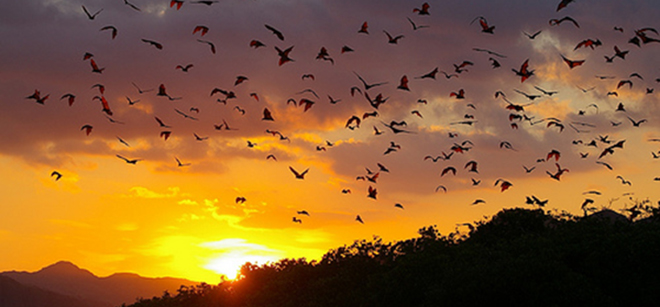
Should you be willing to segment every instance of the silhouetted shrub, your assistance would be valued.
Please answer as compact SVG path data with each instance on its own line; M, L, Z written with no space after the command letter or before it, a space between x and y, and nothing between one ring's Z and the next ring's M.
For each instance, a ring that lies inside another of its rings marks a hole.
M477 221L469 234L463 237L458 232L443 236L433 226L419 229L419 237L386 244L381 239L363 240L328 251L319 262L302 259L286 259L260 266L246 264L242 267L240 279L215 286L206 285L190 288L182 287L175 296L169 294L136 302L132 307L243 306L399 306L487 305L544 306L652 306L660 300L660 264L656 259L660 252L660 236L659 209L646 205L636 215L627 217L610 212L580 218L568 215L552 215L541 210L504 209L487 221Z

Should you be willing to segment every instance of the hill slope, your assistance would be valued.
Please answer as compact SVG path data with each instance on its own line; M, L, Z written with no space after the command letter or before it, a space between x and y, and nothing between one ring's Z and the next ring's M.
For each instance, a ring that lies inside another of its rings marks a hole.
M22 284L36 287L79 299L100 307L111 307L120 305L124 303L129 304L141 297L149 297L162 295L164 291L174 292L182 285L192 285L197 283L185 279L165 278L145 278L134 274L122 273L100 278L88 271L80 268L69 262L61 261L35 272L2 272L0 276L8 277Z
M660 253L660 209L652 208L644 215L651 216L635 222L613 211L600 213L584 218L551 215L541 210L505 209L488 221L478 222L459 228L466 231L441 236L433 226L421 229L417 238L385 244L379 238L369 241L364 240L329 251L320 261L309 262L304 259L286 259L265 266L245 265L242 269L242 279L213 286L201 286L181 292L175 296L166 296L136 302L132 307L243 306L453 306L654 306L660 299L660 262L656 261Z
M93 307L94 305L86 303L78 299L72 297L59 294L31 286L25 286L8 277L0 276L0 306L23 307L38 307L42 306L57 307Z

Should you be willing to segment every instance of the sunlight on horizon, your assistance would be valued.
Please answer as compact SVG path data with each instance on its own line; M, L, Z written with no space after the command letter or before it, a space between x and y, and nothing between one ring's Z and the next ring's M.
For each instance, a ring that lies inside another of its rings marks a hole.
M262 245L247 242L247 240L233 238L212 242L206 242L199 245L202 247L211 250L219 252L209 257L208 261L203 267L223 275L230 280L236 279L242 266L246 263L258 264L261 265L279 260L281 257L282 252L274 250Z
M132 271L144 276L169 276L216 283L224 276L234 280L245 263L265 264L287 258L317 260L329 251L377 236L385 242L411 239L430 224L444 235L463 228L463 223L485 220L506 208L538 208L542 205L525 201L532 196L545 201L542 209L584 215L582 204L589 198L590 210L606 208L621 212L638 200L660 200L660 74L658 55L660 35L653 29L660 1L634 0L630 3L606 0L593 5L577 0L560 12L554 1L522 1L503 11L492 1L430 3L428 15L413 11L420 4L403 1L174 1L83 1L55 0L7 1L0 12L0 37L8 60L0 75L0 154L2 206L0 212L0 270L34 270L65 259L101 275ZM484 33L475 22L482 17L498 27ZM567 14L581 23L556 23L547 21ZM290 49L291 61L285 61L278 49ZM399 42L388 41L389 33L403 36ZM635 8L645 8L644 14L631 15Z

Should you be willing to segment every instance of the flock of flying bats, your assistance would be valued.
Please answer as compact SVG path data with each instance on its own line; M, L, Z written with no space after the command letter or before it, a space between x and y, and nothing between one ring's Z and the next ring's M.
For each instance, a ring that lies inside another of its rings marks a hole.
M525 108L534 104L534 100L551 97L559 92L533 86L537 93L527 93L514 88L514 91L529 101L526 105L512 102L504 91L494 92L494 99L504 101L511 129L521 129L526 124L530 126L540 124L559 133L569 128L578 133L590 132L595 126L587 122L565 122L558 118L536 118L527 114ZM346 91L353 97L363 96L371 108L370 112L350 117L343 128L355 130L379 115L379 107L387 102L388 98L382 92L375 94L380 89L386 88L392 81L368 82L357 72L352 72L357 84ZM660 42L657 30L649 27L634 30L625 45L613 45L611 55L605 55L602 63L606 65L615 61L625 61L629 51L624 48L631 45L640 48ZM573 140L573 145L598 149L596 162L611 170L612 166L606 162L607 157L624 148L626 140L611 140L607 135L599 136L590 140ZM476 64L467 60L453 65L453 70L442 71L437 67L426 73L410 78L403 74L394 90L410 92L409 83L412 79L436 80L438 76L448 79L457 78ZM455 141L455 144L439 155L428 155L423 158L425 164L449 160L455 155L464 155L475 147L471 140ZM537 159L536 163L551 162L552 166L545 172L550 179L559 181L569 170L561 166L562 153L555 149L550 149L545 156ZM366 169L366 173L357 176L355 180L368 182L367 198L377 199L378 193L376 185L380 175L391 171L383 164L377 162L377 170ZM392 134L390 135L419 133L409 129L405 120L393 120L372 125L374 135ZM301 107L305 113L322 100L313 88L296 93L307 96L298 100L291 98L285 103ZM413 34L430 27L415 23L411 17L422 20L431 15L431 6L424 2L421 6L412 8L407 19L411 26ZM523 83L535 78L533 63L528 59L511 69L511 78ZM107 119L116 124L124 124L114 118L112 109L105 95L105 86L99 83L91 86L99 91L91 100L99 102ZM480 162L471 159L462 168L450 165L443 168L439 177L453 176L462 171L478 176ZM633 73L622 79L606 94L617 98L619 88L633 89L633 82L644 79L639 73ZM278 65L296 65L292 53L294 46L282 48L274 46ZM226 105L238 96L231 89L213 88L209 94L219 103ZM152 92L157 96L173 101L183 99L169 95L165 85L161 84L156 88L144 89L132 82L138 94L143 95ZM501 59L506 58L502 53L475 47L473 51L486 55L493 70L502 68ZM210 29L206 25L197 25L192 30L192 36L198 36L197 42L207 45L212 54L216 54L216 47L213 42L203 39ZM477 16L470 24L479 23L474 29L488 35L496 35L497 28L482 16ZM556 26L580 28L579 22L569 16L548 20L547 26ZM190 1L172 0L169 5L171 10L180 10L186 4L211 6L219 1ZM604 48L600 39L588 38L576 44L574 50ZM83 60L89 62L92 74L102 74L106 67L100 67L92 53L84 53ZM576 69L585 64L586 59L571 59L561 53L557 58L571 69ZM172 133L171 127L158 117L154 115L155 122L162 130L159 136L166 141ZM383 29L384 42L394 45L404 42L405 35L394 35ZM200 112L199 108L193 106L185 112L175 107L174 111L186 119L197 121L195 114ZM315 59L335 64L335 59L325 47L321 47ZM375 35L375 31L365 22L356 25L355 35ZM465 114L464 119L448 125L472 126L479 122L473 115ZM505 178L497 178L494 183L502 193L515 185ZM549 202L533 195L526 197L525 204L543 207ZM38 89L26 98L44 105L50 95L42 95ZM154 48L155 53L164 48L164 43L143 37L142 43ZM285 41L285 35L275 27L265 24L265 29L281 42ZM464 102L467 94L463 88L449 93L449 98ZM299 170L288 166L295 179L304 180L310 169ZM115 39L120 31L114 26L108 25L100 28L100 32L109 32L111 39ZM83 5L82 10L89 20L93 21L104 9L91 11ZM279 131L267 129L266 133L281 141L292 141ZM392 141L382 155L389 155L401 149L401 145ZM78 97L72 93L64 93L60 99L72 106ZM275 122L275 118L268 107L264 107L261 120ZM245 49L267 48L266 44L254 38ZM639 127L648 121L624 115L633 127ZM224 121L213 125L214 130L237 130ZM562 0L555 9L559 13L575 0ZM543 34L541 29L533 33L522 32L527 39L533 40ZM310 216L309 212L301 209L292 220L296 223L302 223L301 215ZM128 158L117 153L116 157L130 164L136 164L142 159ZM509 141L502 141L499 146L501 150L517 150ZM316 151L326 151L335 144L327 140L323 145L316 146ZM599 106L594 102L578 114L584 116L589 108L598 114ZM193 64L179 65L174 68L185 73L194 68ZM89 123L80 128L86 136L92 134L94 127ZM250 79L245 76L237 76L233 86L238 86ZM626 115L625 106L622 101L613 112ZM340 54L356 52L351 46L345 45L340 49ZM522 166L525 173L531 173L542 163L532 166ZM140 12L140 8L127 0L123 3L133 10ZM342 101L327 94L327 103L336 104ZM200 142L206 141L209 137L194 133L193 137ZM304 80L315 81L315 74L305 74L300 77ZM192 165L175 158L178 168ZM55 181L62 178L62 174L56 170L51 174ZM595 201L587 197L582 205L582 210ZM244 115L246 111L238 104L232 109ZM249 93L250 99L259 102L259 93ZM481 180L471 177L471 185L476 186L481 185ZM447 188L440 184L434 191L447 193ZM614 76L596 75L599 80L615 79ZM623 185L633 185L622 176L617 176ZM127 101L130 107L139 102L126 96ZM246 197L238 196L235 203L245 203ZM623 125L623 121L610 121L613 127ZM584 192L588 195L601 195L598 190ZM448 132L448 138L458 138L457 132ZM476 199L471 205L486 203L484 199ZM413 109L412 114L423 119L421 112ZM647 87L644 94L653 95L653 88ZM129 148L129 143L117 136L118 141ZM591 152L580 152L580 158L587 158ZM265 159L278 161L274 154L269 154ZM624 33L624 29L614 26L612 31ZM652 152L652 159L660 159L660 153ZM427 99L418 99L417 104L428 104ZM340 191L345 194L353 193L348 187ZM363 224L363 218L358 214L354 219ZM474 104L468 103L466 109L477 109ZM248 141L248 148L256 147L255 143ZM404 209L403 205L396 203L395 208ZM580 89L585 93L594 89Z

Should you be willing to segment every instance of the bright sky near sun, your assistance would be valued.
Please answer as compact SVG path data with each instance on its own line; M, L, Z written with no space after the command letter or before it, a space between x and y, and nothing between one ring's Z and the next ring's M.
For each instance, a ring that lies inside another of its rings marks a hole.
M443 235L505 208L538 206L524 203L529 195L548 201L544 209L583 214L584 199L595 200L588 208L624 209L641 200L659 201L660 112L657 88L660 84L659 1L577 0L558 10L559 1L427 1L382 1L223 0L207 5L186 0L179 9L166 0L120 1L81 0L30 0L5 3L0 14L1 68L0 73L0 196L0 270L34 270L65 259L100 276L127 271L150 277L167 276L217 283L222 273L232 279L243 262L264 263L283 258L318 259L330 249L377 235L389 241L414 237L419 228L436 224ZM547 155L554 150L560 153L558 160ZM302 180L289 168L299 173L309 169ZM513 184L503 191L501 182Z

